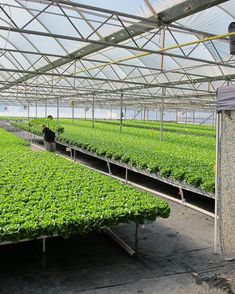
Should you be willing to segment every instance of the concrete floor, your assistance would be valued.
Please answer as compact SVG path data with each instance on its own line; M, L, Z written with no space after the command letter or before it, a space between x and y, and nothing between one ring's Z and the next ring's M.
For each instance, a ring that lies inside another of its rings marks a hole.
M235 262L226 262L218 255L213 255L213 220L199 213L175 204L171 203L172 213L169 219L158 219L155 223L146 224L144 228L140 228L140 248L138 257L130 257L108 237L100 233L92 233L82 237L73 237L66 240L60 238L48 240L47 247L47 259L46 268L43 268L41 255L42 243L38 241L4 246L0 247L0 294L64 294L81 293L93 294L125 293L168 294L231 293L235 290ZM114 230L125 240L133 246L134 234L134 225L121 225Z

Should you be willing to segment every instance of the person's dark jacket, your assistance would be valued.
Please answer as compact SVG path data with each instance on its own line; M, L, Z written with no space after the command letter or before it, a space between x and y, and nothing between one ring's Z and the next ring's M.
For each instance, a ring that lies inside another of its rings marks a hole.
M50 129L48 127L44 127L42 131L43 133L43 137L46 142L54 142L55 140L55 132L54 132Z

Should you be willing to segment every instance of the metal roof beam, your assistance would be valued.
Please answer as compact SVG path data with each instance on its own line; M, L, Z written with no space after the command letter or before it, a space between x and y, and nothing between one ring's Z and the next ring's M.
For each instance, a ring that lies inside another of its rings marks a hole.
M137 36L143 33L143 26L142 24L150 21L156 25L156 27L164 23L170 23L200 11L217 5L227 1L228 0L187 0L158 14L158 19L151 17L147 19L141 18L140 22L128 27L129 34L123 29L117 32L106 37L105 40L113 40L110 45L110 42L93 42L93 43L73 52L73 53L68 55L40 68L39 71L47 72L54 68L59 67L75 59L84 57L101 50L127 40L131 37ZM15 84L21 83L28 80L37 75L37 71L32 74L27 74L23 77L19 79L15 80ZM64 5L81 5L85 8L84 4L80 4L72 2L64 1L56 1L50 0L49 2L60 3L64 2ZM115 11L107 10L95 7L90 7L86 6L87 9L92 9L96 11L102 10L101 11L113 14ZM115 12L120 15L130 18L134 16L123 14L124 13ZM152 30L152 28L145 27L146 32ZM8 31L11 28L7 28ZM169 56L169 54L163 53ZM70 57L71 59L67 58Z
M153 88L157 87L166 88L180 89L184 90L193 91L194 89L180 87L174 86L176 85L154 84L150 84L146 82L145 83L141 82L138 82L130 80L130 81L118 79L102 78L86 76L76 76L68 74L64 74L48 72L42 72L38 70L37 71L37 75L51 76L58 77L62 77L76 79L89 80L107 82L120 83L122 84L135 85L136 88ZM22 73L31 75L36 73L34 71L14 69L8 69L0 68L0 72ZM4 90L11 88L9 86L5 86L1 88L1 92L4 93ZM201 90L196 90L199 92L210 93L214 93L213 91ZM112 91L120 91L120 89L116 89Z
M163 55L171 57L199 62L207 64L212 64L225 67L235 68L235 66L227 63L219 62L198 58L176 54L165 52L167 51L156 50L152 50L144 48L129 46L131 45L124 45L120 44L114 40L109 39L105 38L105 40L98 40L88 39L84 38L58 34L44 32L42 31L38 31L23 29L12 27L0 26L0 30L13 32L22 34L26 34L53 38L57 39L61 39L80 42L91 43L90 45L94 48L98 46L115 47L128 50L151 54ZM40 68L41 71L48 71L54 68L54 69L77 59L81 59L85 53L87 47L82 47L78 57L75 53L71 53L62 58L48 64ZM34 75L38 75L37 74L36 70ZM90 52L85 55L91 54ZM115 64L115 60L114 62L111 64Z
M227 63L217 62L205 60L197 58L194 58L182 55L173 54L164 52L160 52L141 48L137 48L118 44L114 45L113 44L109 42L110 46L115 46L129 50L141 51L146 52L152 54L157 54L169 56L177 58L195 61L205 63L211 64L218 65L225 67L235 68L235 66ZM1 26L0 25L0 30L9 30L15 32L25 33L50 37L52 36L60 38L75 40L80 40L84 41L85 39L73 37L71 36L64 36L43 32L39 32L28 30L24 30L17 28L12 28ZM58 59L57 61L53 62L50 63L38 70L34 71L33 71L22 77L16 80L15 83L16 84L23 82L31 78L47 72L51 69L54 69L60 66L57 63ZM102 41L98 41L90 40L89 42L96 44L101 43L105 43ZM1 88L0 87L0 91L9 88L9 86L5 86ZM65 57L65 63L68 63L68 61Z
M162 70L158 68L148 66L128 64L119 62L114 62L116 63L112 65L114 66L117 65L123 67L129 67L139 69L145 69L153 71L156 71L164 73L175 73L184 75L186 73L182 71L188 69L183 67L179 69L181 70ZM23 50L19 49L20 50L14 49L4 48L0 48L0 51L2 51L14 53L19 53L32 55L36 55L49 57L60 58L67 58L62 55L54 54L43 52L42 53L34 51ZM83 58L82 61L85 61L93 63L105 64L109 65L109 62L101 60L97 60L88 58ZM200 74L191 73L188 75L192 76L203 77L207 77L207 76ZM9 82L9 84L14 84L14 82ZM71 61L69 55L68 57L69 61Z
M154 16L147 18L122 12L109 9L102 8L84 4L71 1L59 0L45 0L44 3L48 2L49 3L53 3L54 5L61 4L68 6L75 7L98 12L112 14L141 21L144 23L148 23L155 24L160 22L167 23L171 23L183 18L201 11L228 1L229 0L187 0L174 6L167 9L161 12L157 16L157 18ZM27 0L30 2L41 2L37 1Z

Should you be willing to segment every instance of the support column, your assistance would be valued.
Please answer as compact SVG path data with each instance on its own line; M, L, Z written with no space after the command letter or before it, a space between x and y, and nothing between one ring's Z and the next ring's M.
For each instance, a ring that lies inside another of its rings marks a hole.
M195 124L195 108L193 111L193 124Z
M93 93L92 107L92 128L94 128L94 114L95 108L94 110L95 104L95 94Z
M233 110L229 113L223 112L219 115L218 120L219 128L217 138L218 143L217 148L218 152L217 165L217 185L218 201L218 211L219 233L221 248L222 253L226 259L235 259L235 199L234 195L235 179L235 111Z
M35 112L36 119L38 114L37 104L37 100L35 103L35 110L36 114Z
M45 101L45 119L47 116L47 98Z
M30 117L30 104L28 102L28 120Z
M57 121L59 118L59 99L57 97Z
M176 109L176 123L178 123L178 118L179 112L178 114L178 109Z
M218 88L217 93L217 108L216 149L216 174L215 207L215 232L214 234L215 238L214 249L217 253L217 224L218 222L220 244L221 246L221 251L225 259L230 260L235 260L235 199L234 195L235 179L235 100L235 85L225 86L227 87Z
M166 94L166 88L162 88L162 93L161 106L160 121L160 142L164 141L163 140L163 122L164 108L163 110L164 104L164 98ZM164 27L163 25L162 30L161 47L162 49L165 48L165 25ZM161 55L161 62L160 67L162 72L164 69L164 55Z
M73 101L71 102L72 110L72 122L74 125L74 111L75 101Z
M219 181L219 143L221 130L220 128L221 122L221 118L219 113L217 114L216 115L216 156L215 175L215 206L214 211L215 209L214 228L214 253L217 254L218 252L218 243L217 245L218 239L218 205L219 191L218 187Z
M112 104L110 107L110 120L112 120Z
M36 88L36 99L39 99L38 98L38 78L36 84L37 85ZM36 119L38 115L37 103L37 100L36 101Z
M160 140L162 143L163 139L163 121L164 117L163 119L164 113L164 99L166 91L166 89L164 88L162 88L162 92L161 107L161 113L160 122L161 120L160 125Z
M122 132L123 118L123 93L121 93L120 109L120 134Z

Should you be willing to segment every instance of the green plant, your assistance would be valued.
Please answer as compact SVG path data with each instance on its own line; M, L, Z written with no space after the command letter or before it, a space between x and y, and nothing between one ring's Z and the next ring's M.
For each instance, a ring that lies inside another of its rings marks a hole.
M59 141L82 148L103 156L126 163L129 165L155 173L159 173L164 177L171 177L176 180L182 181L195 187L199 187L208 192L214 192L214 174L213 169L215 162L215 138L211 136L193 134L193 135L177 132L168 132L164 133L164 142L159 142L160 131L140 128L124 127L122 133L119 132L119 128L117 124L102 123L97 124L95 128L91 128L91 122L79 120L73 124L68 120L59 120L60 124L64 127L64 132L57 137ZM38 133L35 127L31 127L26 123L17 123L16 125L32 132ZM198 131L195 126L186 126L194 131L203 132L203 127L198 127ZM214 133L213 128L206 127L206 131ZM172 126L179 129L184 127ZM204 184L209 182L211 184Z
M136 191L135 189L83 167L48 152L36 152L31 150L28 143L1 129L0 130L0 169L1 173L0 182L0 241L16 241L27 238L33 239L45 235L57 234L64 237L74 234L84 234L94 230L99 230L105 226L115 226L122 222L138 222L142 223L147 220L153 221L158 217L167 218L170 213L170 208L166 202L153 197L149 194Z

